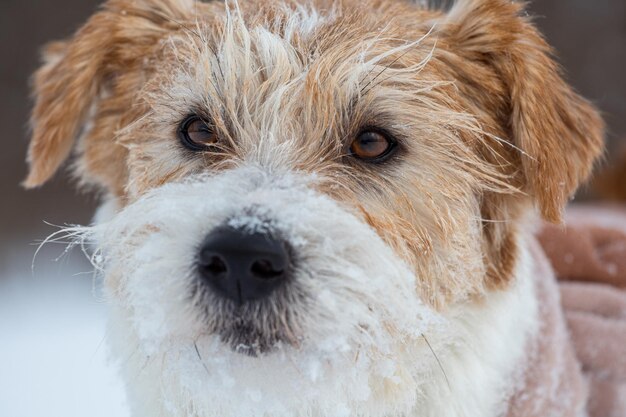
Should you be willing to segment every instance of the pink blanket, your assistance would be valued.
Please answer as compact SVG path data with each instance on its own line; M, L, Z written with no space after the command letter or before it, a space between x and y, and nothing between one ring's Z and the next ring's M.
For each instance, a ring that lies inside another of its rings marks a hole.
M574 417L588 415L592 417L626 417L626 289L626 209L574 208L567 214L567 227L547 225L538 236L545 252L537 245L531 249L536 262L535 276L539 277L537 291L539 299L542 324L538 337L533 341L523 380L512 399L507 417Z

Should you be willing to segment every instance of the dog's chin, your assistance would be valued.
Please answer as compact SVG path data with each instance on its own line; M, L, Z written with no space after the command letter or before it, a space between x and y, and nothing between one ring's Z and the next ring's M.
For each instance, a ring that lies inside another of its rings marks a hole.
M279 338L275 336L269 336L264 334L256 328L250 322L242 321L234 324L220 333L220 340L231 347L233 351L237 353L254 357L270 353L280 342Z
M287 332L279 329L271 333L265 331L259 327L255 320L243 317L235 319L230 323L224 326L218 333L221 343L230 347L233 352L244 355L253 357L257 357L270 354L286 344L294 345L298 342L289 339L286 335Z

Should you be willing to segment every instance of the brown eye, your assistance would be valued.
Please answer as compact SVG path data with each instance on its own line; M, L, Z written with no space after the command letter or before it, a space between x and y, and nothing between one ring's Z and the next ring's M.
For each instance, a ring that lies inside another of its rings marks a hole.
M379 161L390 155L396 147L396 142L381 132L371 130L367 130L360 133L351 144L350 151L352 155L360 159L370 161Z
M183 145L189 149L195 151L201 151L206 149L217 142L217 135L205 120L197 116L190 116L181 123L179 130L179 136Z

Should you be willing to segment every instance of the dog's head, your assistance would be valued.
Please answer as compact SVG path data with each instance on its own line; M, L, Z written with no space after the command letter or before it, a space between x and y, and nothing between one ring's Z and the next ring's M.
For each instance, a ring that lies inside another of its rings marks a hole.
M131 354L142 358L134 371L152 380L154 398L184 404L187 412L288 415L295 407L305 415L355 413L378 415L407 411L419 401L420 385L435 363L425 337L432 331L442 352L461 347L462 330L444 319L453 311L477 305L511 286L518 258L517 237L521 218L534 205L547 220L558 221L564 204L588 174L602 147L602 123L593 108L570 89L562 79L546 44L517 4L503 0L461 0L448 11L433 10L404 1L248 1L241 4L184 0L109 0L71 40L51 45L36 78L28 187L42 185L75 148L75 172L82 183L97 186L118 206L115 216L95 228L109 291L117 305L117 327Z

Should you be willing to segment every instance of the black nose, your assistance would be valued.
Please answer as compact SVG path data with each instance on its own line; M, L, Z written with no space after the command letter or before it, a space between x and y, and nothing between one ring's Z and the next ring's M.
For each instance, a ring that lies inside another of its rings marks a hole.
M241 304L247 301L259 299L267 296L285 281L290 260L285 244L266 233L252 233L232 228L224 228L216 230L208 235L201 248L199 258L199 271L202 278L219 294Z

